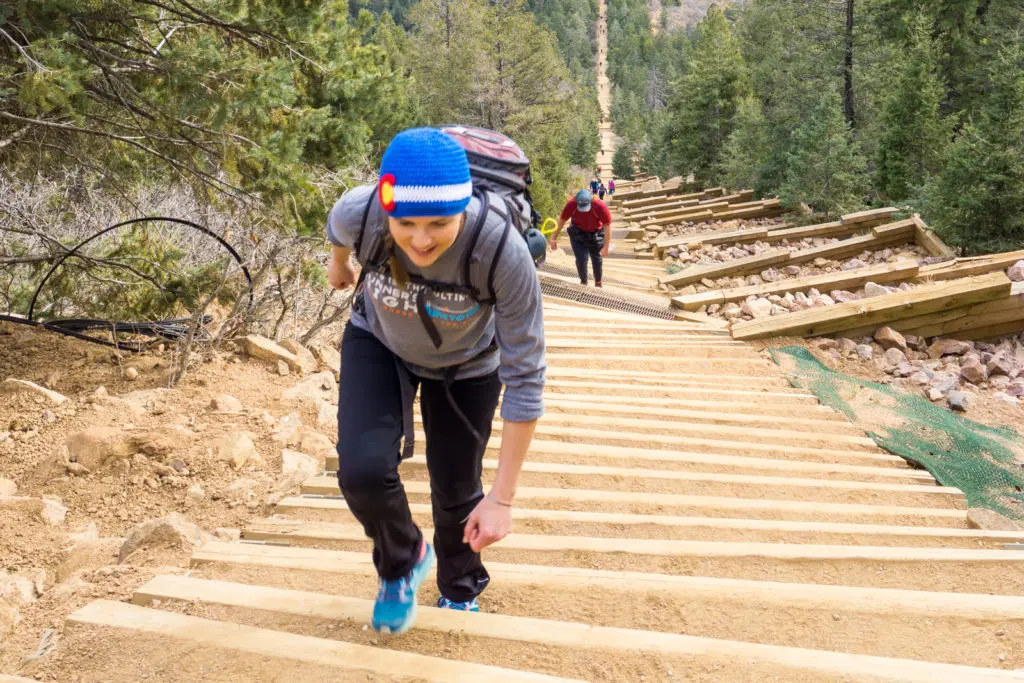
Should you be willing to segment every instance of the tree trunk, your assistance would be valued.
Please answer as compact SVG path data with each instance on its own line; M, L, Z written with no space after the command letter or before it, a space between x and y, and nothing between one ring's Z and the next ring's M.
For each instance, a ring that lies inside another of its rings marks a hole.
M847 123L852 129L855 125L854 95L853 84L853 44L854 22L854 8L855 0L846 0L846 20L844 66L844 113Z

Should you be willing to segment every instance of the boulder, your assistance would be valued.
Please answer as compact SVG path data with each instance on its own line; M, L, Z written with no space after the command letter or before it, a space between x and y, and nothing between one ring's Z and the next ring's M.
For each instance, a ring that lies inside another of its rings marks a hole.
M988 362L986 367L989 373L993 375L1003 375L1012 379L1018 375L1020 370L1014 355L1007 351L997 351Z
M772 305L769 301L763 299L755 299L751 301L745 301L741 307L741 312L754 318L765 317L771 315Z
M313 349L314 354L324 368L332 373L336 380L340 380L341 364L341 355L339 350L334 346L318 346Z
M287 475L299 474L302 481L311 477L318 475L322 469L322 464L317 458L304 453L287 449L282 450L282 474Z
M801 267L797 265L788 265L783 268L782 271L785 275L790 276L797 276L801 275L802 271Z
M837 303L847 303L858 300L859 298L855 293L844 290L834 290L830 292L831 298Z
M886 350L884 356L884 368L887 372L892 373L896 372L899 368L908 363L908 360L905 354L900 350L896 348L891 348Z
M106 464L116 460L130 458L136 451L131 438L117 427L108 427L92 426L68 436L65 442L69 462L75 462L93 472L97 471Z
M312 352L295 340L286 340L280 344L284 348L295 355L299 366L299 371L303 374L309 374L318 370L318 364L316 359Z
M212 446L213 454L217 459L228 463L237 471L258 456L251 434L247 432L233 432L215 440Z
M904 336L897 331L890 327L885 326L878 329L875 333L873 338L878 343L886 350L896 348L903 352L908 351L908 345Z
M873 282L869 282L865 284L863 293L865 297L872 297L884 295L891 293L891 290L885 286L879 285Z
M862 260L855 258L845 262L842 266L842 270L847 271L867 267L867 264Z
M968 342L951 339L936 339L927 349L929 356L934 359L949 355L963 355L973 350L973 345Z
M249 356L257 359L264 360L276 365L280 361L284 362L289 367L297 371L301 371L301 365L296 355L271 340L259 335L247 335L244 340L244 346Z
M328 371L313 374L298 384L282 393L282 398L287 400L308 401L315 405L322 400L330 401L337 393L337 387L332 373Z
M229 414L241 414L244 410L243 406L240 400L228 394L221 394L212 399L208 407L209 410L216 413Z
M59 405L69 400L64 395L41 386L29 381L13 378L9 378L0 383L0 393L28 393L43 398L45 402L51 405Z
M1007 270L1007 275L1011 281L1018 282L1024 281L1024 259L1017 262Z
M838 349L843 356L849 357L856 353L857 345L853 340L846 338L841 338L839 341L839 345Z
M874 354L874 350L872 346L868 344L860 344L855 347L857 355L863 360L871 360Z
M742 309L739 305L733 302L731 302L726 304L722 309L721 314L726 320L732 320L739 317L743 314Z
M134 553L140 550L156 548L166 548L177 550L188 551L210 540L210 535L178 513L173 512L164 517L148 520L134 526L129 532L119 551L119 561L123 563Z
M963 379L974 384L980 384L988 379L988 372L985 366L975 359L971 362L965 362L961 367L960 374Z
M936 373L930 384L930 386L940 392L943 396L956 389L959 385L959 376L948 372Z
M955 411L962 412L966 412L969 408L973 399L969 393L962 391L951 391L948 395L949 407Z
M326 458L330 457L336 454L336 450L332 441L326 436L318 432L310 431L302 431L298 446L298 450L320 459L321 465Z
M925 351L927 348L927 344L923 338L915 335L911 335L907 334L905 338L906 343L909 348L918 351Z
M276 423L272 432L272 439L279 443L287 445L296 445L301 437L300 429L302 425L298 413L291 413L280 418Z

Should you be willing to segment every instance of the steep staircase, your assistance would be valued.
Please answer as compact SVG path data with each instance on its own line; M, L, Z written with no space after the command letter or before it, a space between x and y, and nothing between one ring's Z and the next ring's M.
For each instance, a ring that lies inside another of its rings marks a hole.
M383 637L366 628L376 585L367 541L340 497L333 471L307 481L299 495L280 501L275 515L244 528L242 542L215 542L197 549L188 575L159 575L136 591L132 604L97 600L70 617L67 647L90 651L74 668L81 681L224 681L405 680L428 681L975 681L1024 680L1024 649L1024 552L1003 549L1022 534L968 529L963 495L877 448L872 441L803 391L792 388L763 354L708 327L607 311L551 299L546 302L549 373L546 411L520 481L513 534L484 553L493 579L477 615L433 609L437 589L425 586L417 627L405 636ZM415 519L426 528L430 525L429 489L422 450L401 466ZM498 443L493 439L484 460L485 481L494 475Z

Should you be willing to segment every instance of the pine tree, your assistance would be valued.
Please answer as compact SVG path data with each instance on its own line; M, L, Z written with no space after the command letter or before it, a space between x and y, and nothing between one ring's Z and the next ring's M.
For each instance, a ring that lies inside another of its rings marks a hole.
M635 174L633 159L634 155L634 150L631 144L623 144L617 148L613 157L613 166L612 170L614 178L621 179L632 180Z
M952 135L951 118L941 116L940 106L944 96L944 89L938 74L938 59L930 33L929 20L923 15L919 15L912 29L910 47L903 56L891 96L885 104L881 119L882 130L875 156L874 185L885 201L903 201L916 196L930 175L938 170L944 151Z
M1017 44L1005 47L991 66L988 74L992 87L984 108L976 120L968 122L959 138L948 148L943 160L943 170L928 184L925 217L948 243L963 247L970 252L1021 249L1024 245L1024 147L1024 48Z
M785 205L793 207L802 202L830 217L862 207L867 190L866 161L853 138L843 113L842 100L836 88L831 88L822 95L816 108L808 116L805 122L793 132L785 180L780 190L780 197Z
M721 168L721 182L726 186L732 188L754 188L760 196L764 191L763 172L771 154L767 131L767 123L760 103L756 98L749 96L740 101L734 121L735 127L723 148Z
M670 157L676 170L682 172L692 171L699 182L710 180L720 164L723 146L733 128L733 120L739 100L749 92L748 74L738 43L733 36L725 16L716 5L711 5L707 14L695 30L685 75L678 81L669 104L672 114L669 137L671 142Z

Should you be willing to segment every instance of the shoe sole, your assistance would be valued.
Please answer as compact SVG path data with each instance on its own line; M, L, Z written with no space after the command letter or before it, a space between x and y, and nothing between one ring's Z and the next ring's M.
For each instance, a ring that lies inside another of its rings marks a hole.
M435 561L435 554L432 547L428 543L428 552L424 564L417 580L412 586L414 594L414 600L411 610L404 623L395 629L387 625L383 625L377 626L371 622L371 626L375 631L384 635L400 635L405 633L412 628L416 620L418 609L418 605L415 599L417 593L420 587L433 566Z

